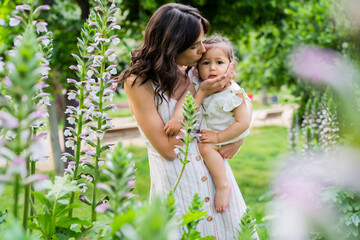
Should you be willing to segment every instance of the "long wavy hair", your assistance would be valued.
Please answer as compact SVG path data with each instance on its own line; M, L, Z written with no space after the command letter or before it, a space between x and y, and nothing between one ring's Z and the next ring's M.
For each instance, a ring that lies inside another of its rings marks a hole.
M170 3L162 6L153 14L148 23L145 32L144 41L141 47L131 52L131 60L130 67L124 70L118 78L121 84L132 74L136 75L135 82L131 85L133 86L138 78L141 77L141 85L149 81L151 81L155 87L155 97L159 96L162 102L165 94L170 97L173 93L176 83L179 78L179 72L176 60L178 56L192 45L197 39L201 32L201 27L206 34L210 27L209 23L199 12L196 8L176 3Z

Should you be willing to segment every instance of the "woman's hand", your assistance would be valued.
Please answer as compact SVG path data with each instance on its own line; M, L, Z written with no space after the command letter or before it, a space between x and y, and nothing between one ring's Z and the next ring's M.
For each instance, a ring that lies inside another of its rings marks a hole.
M245 139L242 139L237 142L229 144L223 145L218 151L222 157L228 159L232 159L236 154L239 150L241 145L243 144L244 140Z
M227 70L225 74L212 79L207 79L201 82L200 86L198 91L203 91L205 96L207 96L220 91L229 85L229 84L231 80L231 75L233 70L234 64L232 61L229 65Z

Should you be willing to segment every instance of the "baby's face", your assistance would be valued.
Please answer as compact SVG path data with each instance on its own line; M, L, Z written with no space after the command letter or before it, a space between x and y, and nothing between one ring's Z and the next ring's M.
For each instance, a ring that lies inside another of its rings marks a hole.
M214 47L207 50L206 51L200 61L198 65L199 74L202 81L210 78L214 78L218 76L223 75L226 71L230 62L229 59L222 48L218 47Z

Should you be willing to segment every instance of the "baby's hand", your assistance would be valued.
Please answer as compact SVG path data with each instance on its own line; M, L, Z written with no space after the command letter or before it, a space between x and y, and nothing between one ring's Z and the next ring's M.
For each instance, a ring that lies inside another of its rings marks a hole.
M179 119L175 118L171 118L167 124L165 125L164 129L165 133L169 136L173 136L177 134L182 126Z
M208 143L218 143L218 137L216 132L205 130L201 130L200 132L201 136L200 138L201 142Z

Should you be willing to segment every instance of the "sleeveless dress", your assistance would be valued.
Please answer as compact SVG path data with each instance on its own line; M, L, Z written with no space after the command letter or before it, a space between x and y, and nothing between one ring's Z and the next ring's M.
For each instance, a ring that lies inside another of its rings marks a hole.
M228 161L224 158L224 162L228 181L232 188L228 206L225 212L221 213L217 213L214 206L215 186L206 166L200 154L196 140L189 147L189 155L188 160L190 161L186 166L179 184L174 195L175 197L177 215L174 217L178 218L187 212L187 208L191 204L194 194L198 193L201 199L204 200L203 210L208 212L207 217L200 222L197 230L201 233L201 237L210 236L220 240L232 240L237 238L240 220L246 209L246 206ZM150 187L150 202L157 195L164 197L167 196L169 190L173 188L181 171L182 163L177 159L169 161L162 157L151 144L139 126L140 132L145 141L148 151L148 156L150 171L151 186ZM162 101L163 102L156 101L158 112L165 124L171 119L177 102L175 99L170 98ZM179 239L182 233L179 228Z

